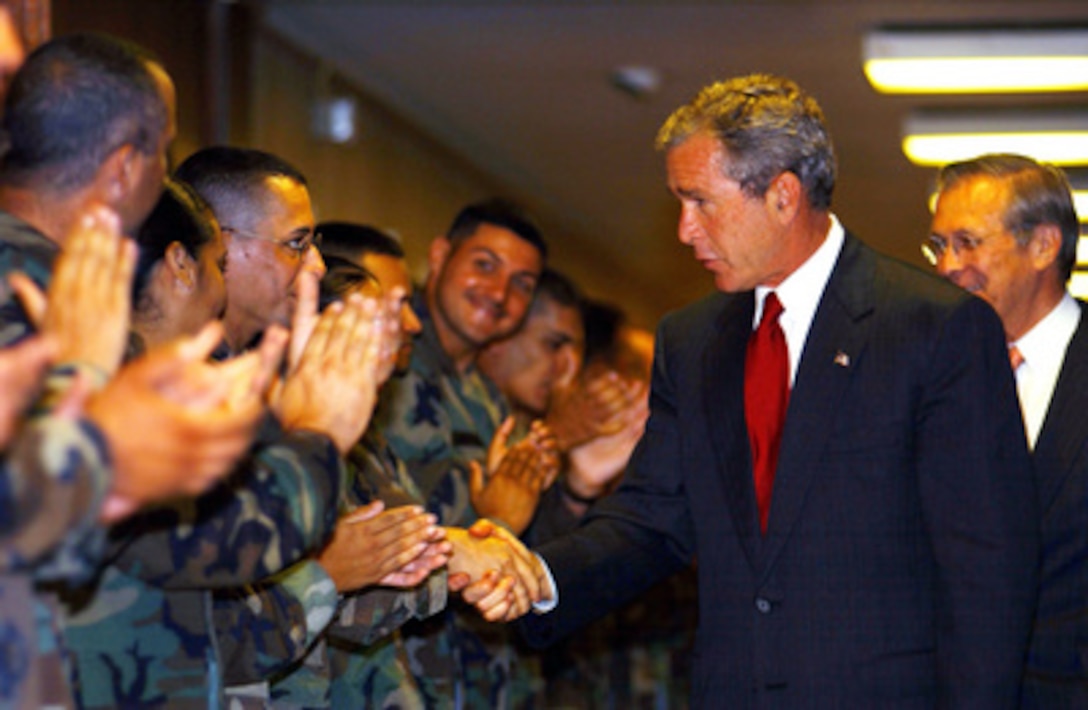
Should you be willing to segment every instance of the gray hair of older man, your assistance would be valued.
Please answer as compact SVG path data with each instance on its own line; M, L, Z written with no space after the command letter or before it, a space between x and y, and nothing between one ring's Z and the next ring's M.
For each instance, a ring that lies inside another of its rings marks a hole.
M698 133L708 132L718 138L727 157L727 177L738 182L746 194L755 197L763 196L775 178L784 172L791 172L799 178L811 207L823 210L830 208L837 167L833 146L819 105L792 80L768 74L754 74L715 83L703 88L692 101L676 110L665 122L659 131L656 142L658 149L668 151Z

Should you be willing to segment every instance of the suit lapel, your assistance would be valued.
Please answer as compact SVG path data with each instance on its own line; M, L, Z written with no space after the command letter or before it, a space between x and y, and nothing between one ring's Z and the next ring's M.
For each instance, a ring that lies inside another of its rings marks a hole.
M749 292L729 298L721 312L714 338L705 352L704 368L707 396L703 397L710 436L718 462L717 471L738 536L751 564L755 567L760 543L749 447L743 402L745 353L754 311L754 294Z
M1040 511L1044 513L1050 508L1074 467L1088 439L1088 418L1083 415L1084 393L1088 391L1088 319L1084 304L1081 304L1081 318L1067 349L1051 403L1048 409L1033 456L1040 503Z
M821 456L834 425L834 417L830 416L845 392L863 356L874 299L875 258L862 244L848 235L817 310L808 334L791 393L772 497L767 534L763 551L763 573L767 572L789 537L800 515L817 467L810 464Z

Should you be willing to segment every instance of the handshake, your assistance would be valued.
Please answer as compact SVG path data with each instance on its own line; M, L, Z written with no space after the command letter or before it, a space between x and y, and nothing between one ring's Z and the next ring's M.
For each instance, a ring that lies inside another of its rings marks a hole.
M526 548L518 538L506 529L486 519L480 519L469 529L447 528L447 540L451 542L453 552L448 563L448 583L451 591L459 591L466 602L474 606L487 621L512 621L526 614L534 603L555 597L540 559Z
M459 593L489 621L511 621L525 615L534 603L553 596L542 563L508 530L486 519L479 520L469 529L437 526L435 516L414 505L384 510L382 502L376 501L341 518L330 542L317 557L341 593L376 585L409 588L418 585L434 571L447 567L449 590Z

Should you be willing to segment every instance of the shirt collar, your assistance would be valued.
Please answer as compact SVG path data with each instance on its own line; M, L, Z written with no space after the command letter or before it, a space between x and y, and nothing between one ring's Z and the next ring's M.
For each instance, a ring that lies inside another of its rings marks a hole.
M1034 368L1059 368L1065 354L1065 347L1054 347L1057 343L1068 344L1079 322L1081 311L1077 302L1067 291L1057 305L1022 337L1010 346L1015 345L1028 365Z
M755 290L756 304L753 323L753 327L757 326L762 315L763 304L767 294L773 290L776 294L784 309L782 320L802 326L805 333L813 318L823 292L829 279L845 239L845 232L840 222L835 215L831 213L829 230L823 242L810 257L775 288L757 286Z

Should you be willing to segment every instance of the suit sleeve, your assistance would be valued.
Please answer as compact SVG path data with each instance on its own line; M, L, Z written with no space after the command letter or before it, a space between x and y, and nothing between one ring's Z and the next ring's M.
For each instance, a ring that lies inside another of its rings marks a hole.
M1008 365L1003 330L993 311L979 299L971 299L951 316L929 359L930 376L923 387L916 425L917 468L924 520L929 533L937 570L937 672L940 707L983 708L1015 707L1034 606L1039 546L1036 498L1012 373Z

